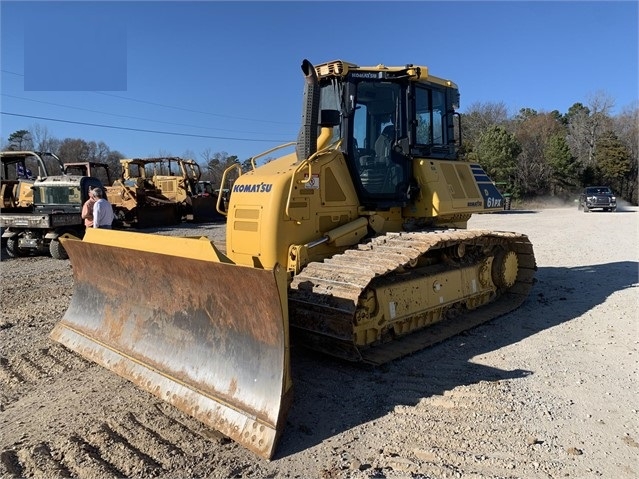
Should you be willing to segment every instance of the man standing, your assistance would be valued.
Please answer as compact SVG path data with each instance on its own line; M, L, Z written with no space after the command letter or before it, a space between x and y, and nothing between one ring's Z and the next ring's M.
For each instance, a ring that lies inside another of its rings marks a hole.
M111 229L114 216L112 207L108 200L104 198L104 191L100 188L93 188L93 196L95 197L96 201L93 207L93 228L104 228Z
M91 188L88 193L89 197L87 201L83 204L81 216L84 221L85 227L89 228L93 227L93 208L96 202L96 200L93 194L93 190Z

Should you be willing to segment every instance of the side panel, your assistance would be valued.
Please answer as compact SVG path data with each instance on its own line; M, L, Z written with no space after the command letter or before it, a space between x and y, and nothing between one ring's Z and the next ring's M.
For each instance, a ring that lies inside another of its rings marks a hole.
M319 155L316 160L301 166L294 155L282 157L239 177L232 187L227 222L227 255L238 264L271 268L275 264L288 264L288 247L293 244L304 244L322 238L323 234L356 218L358 202L342 153L336 151L330 151Z
M420 195L411 213L417 216L434 217L444 217L465 214L470 214L502 209L503 205L503 198L494 184L483 170L480 165L461 161L430 160L424 159L414 161L414 173L420 187Z
M488 176L480 165L476 164L471 164L472 174L478 186L482 196L484 209L489 210L502 210L504 204L503 197L494 183Z

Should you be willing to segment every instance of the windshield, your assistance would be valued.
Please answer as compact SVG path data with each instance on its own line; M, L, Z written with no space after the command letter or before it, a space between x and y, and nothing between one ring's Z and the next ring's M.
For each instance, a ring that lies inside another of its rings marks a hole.
M396 196L398 192L398 186L405 181L406 172L397 156L398 152L394 151L394 146L402 135L403 127L404 109L403 94L400 84L396 83L373 81L359 81L357 85L355 109L353 119L353 145L356 151L361 185L365 193L373 196L384 195Z
M387 133L393 140L397 137L401 128L401 121L402 115L399 110L402 108L400 85L395 83L373 82L358 82L357 87L357 97L355 109L353 134L358 148L371 150L375 149L375 144L386 128Z
M197 185L197 194L202 194L209 195L213 194L213 187L211 183L209 182L199 182Z
M34 203L40 205L82 205L81 194L79 186L68 186L56 185L54 186L41 186L34 188Z
M601 195L612 194L612 191L607 187L591 187L586 189L586 194L589 195Z

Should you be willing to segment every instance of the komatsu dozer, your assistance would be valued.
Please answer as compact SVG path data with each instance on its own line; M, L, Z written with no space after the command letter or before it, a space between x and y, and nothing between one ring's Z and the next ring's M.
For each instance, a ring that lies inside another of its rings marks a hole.
M529 294L536 268L533 247L525 234L466 229L471 214L503 210L502 197L481 166L460 158L461 131L458 88L453 82L430 75L427 66L364 67L338 60L314 66L305 59L301 65L305 80L301 128L298 140L253 157L249 172L233 164L222 176L241 173L232 186L227 213L225 252L205 238L182 238L95 229L88 232L82 241L67 238L64 244L73 266L74 290L68 311L52 332L52 338L128 379L265 458L271 458L284 425L293 390L289 354L291 345L308 347L349 360L378 364L398 358L517 308ZM264 163L260 158L294 146L294 151Z

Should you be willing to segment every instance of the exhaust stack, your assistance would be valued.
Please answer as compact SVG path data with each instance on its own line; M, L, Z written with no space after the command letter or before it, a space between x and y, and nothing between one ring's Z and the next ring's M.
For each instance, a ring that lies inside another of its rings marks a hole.
M314 67L306 58L302 63L301 67L306 79L303 98L302 125L297 141L296 152L298 161L302 161L310 156L317 151L318 123L320 100L320 93L318 79Z

